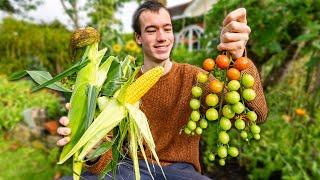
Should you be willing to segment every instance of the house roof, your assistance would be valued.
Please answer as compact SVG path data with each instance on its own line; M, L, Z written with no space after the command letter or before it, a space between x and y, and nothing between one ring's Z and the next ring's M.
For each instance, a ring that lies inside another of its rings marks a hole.
M202 15L210 10L212 7L217 1L218 0L193 0L186 3L175 6L168 8L173 20L180 19L187 17L194 17Z
M169 11L172 17L178 16L183 14L185 10L192 2L191 0L190 2L188 2L178 5L168 8Z

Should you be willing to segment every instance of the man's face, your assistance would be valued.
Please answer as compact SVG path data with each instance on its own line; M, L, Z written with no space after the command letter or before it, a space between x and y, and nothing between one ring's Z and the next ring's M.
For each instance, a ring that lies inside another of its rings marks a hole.
M141 35L136 35L136 39L137 43L142 45L143 50L145 58L147 58L158 63L168 59L170 57L170 53L173 46L174 41L174 37L172 27L171 19L169 13L165 9L161 8L158 12L154 12L147 10L142 12L139 18L140 25L141 31Z

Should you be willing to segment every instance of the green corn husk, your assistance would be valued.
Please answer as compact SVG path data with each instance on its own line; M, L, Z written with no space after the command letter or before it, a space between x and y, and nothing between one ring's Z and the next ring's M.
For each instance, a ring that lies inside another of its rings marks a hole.
M117 101L113 99L104 109L88 128L79 140L65 156L59 160L58 164L62 164L63 163L68 159L75 153L77 152L89 142L91 143L88 144L94 145L92 146L88 146L82 149L82 151L79 156L80 156L81 154L82 158L77 157L76 161L82 161L84 156L86 155L89 150L96 144L92 143L89 141L94 141L98 142L99 141L109 132L116 126L117 126L122 119L126 116L126 112L124 107L117 102Z
M71 104L71 108L68 114L68 117L70 121L71 135L71 141L64 147L62 153L61 151L60 159L63 159L76 143L84 132L85 130L84 125L83 127L85 117L87 112L86 111L87 100L85 97L87 96L86 92L88 85L97 86L97 77L98 67L102 58L106 51L105 49L98 51L98 43L94 44L89 46L88 58L90 62L78 72L76 80L75 85L71 98L70 102Z
M143 112L138 108L139 104L132 105L126 102L125 106L128 112L129 117L132 124L128 131L134 138L131 137L130 140L131 147L133 151L137 151L136 147L136 143L138 143L143 154L144 159L147 163L147 159L144 152L142 142L142 138L147 143L148 147L149 148L157 163L160 167L164 177L166 179L165 173L164 172L162 168L158 157L155 150L155 144L149 127L147 118ZM138 163L138 159L135 153L137 152L131 152L132 154L132 158L134 165L136 177L140 177L139 167ZM152 177L152 174L149 167L148 168L149 172ZM136 142L131 142L134 141Z

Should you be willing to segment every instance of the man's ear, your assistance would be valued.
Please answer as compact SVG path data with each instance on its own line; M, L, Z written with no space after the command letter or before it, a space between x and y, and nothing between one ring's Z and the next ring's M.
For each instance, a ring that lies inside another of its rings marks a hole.
M135 32L134 34L136 43L139 45L143 44L141 42L141 35L140 35Z

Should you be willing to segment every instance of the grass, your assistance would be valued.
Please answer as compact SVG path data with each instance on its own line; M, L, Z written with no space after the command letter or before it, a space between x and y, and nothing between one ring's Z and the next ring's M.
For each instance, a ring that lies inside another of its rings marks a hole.
M39 179L44 180L48 179L53 179L56 173L67 174L71 174L71 166L67 165L60 166L56 164L59 154L59 148L55 148L46 150L35 148L36 147L21 146L15 149L14 145L12 145L16 143L11 140L5 140L0 132L0 180L4 180L8 179L12 180L29 179Z

